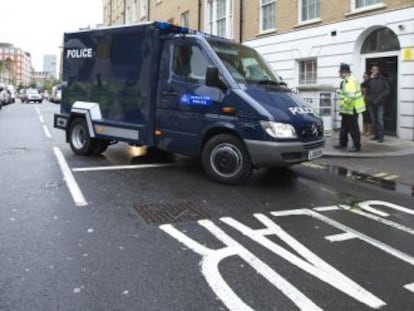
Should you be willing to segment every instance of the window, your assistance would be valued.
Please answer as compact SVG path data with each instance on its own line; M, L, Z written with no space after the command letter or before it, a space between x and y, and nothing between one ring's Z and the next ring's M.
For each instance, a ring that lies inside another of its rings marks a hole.
M184 12L181 16L181 26L183 27L187 27L188 29L189 25L189 11Z
M312 59L310 60L303 60L299 62L299 84L302 85L316 84L317 80L317 63L316 59Z
M398 39L394 32L390 29L386 28L381 28L372 32L365 40L362 46L361 50L361 54L376 53L380 52L395 51L400 50L400 44Z
M178 76L196 80L204 80L207 68L209 63L206 57L200 49L200 48L196 46L186 45L177 45L174 47L173 66L172 70L174 74Z
M373 6L384 3L383 2L383 0L353 0L353 8L357 10L359 9L363 9L370 6Z
M146 17L147 16L148 6L148 0L141 0L140 3L140 18L142 19Z
M276 0L261 0L260 17L260 31L264 31L271 30L275 29L276 25Z
M300 0L299 4L300 12L300 22L303 22L318 19L320 18L320 1L318 0Z
M206 29L212 34L228 38L233 38L232 14L233 9L232 5L233 0L207 0L207 25Z

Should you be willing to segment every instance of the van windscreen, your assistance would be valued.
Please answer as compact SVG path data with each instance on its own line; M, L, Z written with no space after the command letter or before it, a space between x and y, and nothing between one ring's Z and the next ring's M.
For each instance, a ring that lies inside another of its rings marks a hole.
M279 77L274 73L270 67L257 52L253 49L242 45L224 41L214 40L208 40L208 41L215 52L222 61L235 80L240 83L252 83L273 82L276 84L281 84L283 83Z

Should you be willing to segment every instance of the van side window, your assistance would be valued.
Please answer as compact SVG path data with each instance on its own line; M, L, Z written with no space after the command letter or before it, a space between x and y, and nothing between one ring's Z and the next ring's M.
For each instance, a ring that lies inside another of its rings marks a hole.
M199 47L194 45L175 45L174 50L172 72L177 76L195 80L204 81L206 72L209 62L207 58L203 53Z

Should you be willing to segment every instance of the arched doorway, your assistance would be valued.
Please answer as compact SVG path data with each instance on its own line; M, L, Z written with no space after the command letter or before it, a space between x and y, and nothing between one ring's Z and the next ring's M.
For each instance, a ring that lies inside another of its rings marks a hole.
M383 74L387 79L391 87L391 93L386 102L384 117L385 132L389 135L396 135L397 129L398 87L398 57L400 49L399 40L393 31L388 28L382 27L374 30L367 36L362 45L360 53L365 60L365 71L368 72L373 65L377 65Z

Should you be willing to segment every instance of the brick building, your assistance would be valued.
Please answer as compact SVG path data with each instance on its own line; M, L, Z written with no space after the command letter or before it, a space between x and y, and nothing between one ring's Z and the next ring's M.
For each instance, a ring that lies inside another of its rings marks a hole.
M351 69L358 78L374 64L380 65L392 85L393 93L388 102L385 119L387 133L406 139L414 140L414 0L408 0L215 0L103 0L105 25L132 23L147 20L157 20L168 21L232 39L256 48L290 87L295 88L314 106L323 108L325 123L328 128L336 128L338 121L335 104L335 92L339 85L338 68L341 61L351 65Z
M33 70L32 66L31 55L19 48L15 47L9 43L0 43L0 67L1 65L0 79L3 82L10 84L14 84L17 86L20 84L27 86L31 80L31 75Z

